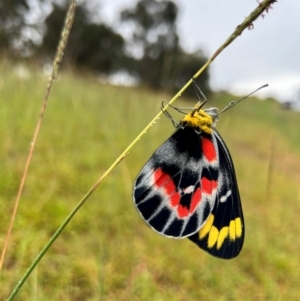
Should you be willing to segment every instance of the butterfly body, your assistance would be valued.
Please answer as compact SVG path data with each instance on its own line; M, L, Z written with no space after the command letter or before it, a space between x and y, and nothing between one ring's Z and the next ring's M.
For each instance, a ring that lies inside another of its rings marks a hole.
M244 235L244 223L239 193L232 160L227 147L215 128L215 124L218 116L216 107L204 110L196 108L191 112L185 115L174 134L161 145L154 153L139 174L135 182L133 196L134 203L141 216L152 229L162 235L175 238L183 238L187 237L201 248L213 255L220 258L229 259L238 255L242 247Z

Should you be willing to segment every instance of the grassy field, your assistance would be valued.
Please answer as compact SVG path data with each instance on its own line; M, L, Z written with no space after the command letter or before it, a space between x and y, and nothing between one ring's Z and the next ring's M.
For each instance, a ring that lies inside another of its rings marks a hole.
M246 228L246 236L243 250L237 258L229 261L214 258L198 248L188 240L174 240L165 238L155 233L143 222L132 203L132 186L134 178L152 153L174 130L170 121L164 117L143 137L130 153L104 181L71 222L40 263L17 296L16 300L70 301L93 300L153 300L157 301L204 300L299 300L300 258L300 225L299 221L300 203L300 147L299 114L280 109L277 103L250 98L221 116L218 127L231 152L235 164L243 205ZM124 149L157 113L162 101L168 101L170 97L137 88L112 87L100 84L86 76L76 77L69 73L61 73L54 86L40 132L21 201L4 265L0 275L0 300L5 300L43 246L73 208L88 190ZM18 78L9 64L0 63L0 213L0 248L2 248L17 191L45 91L46 79L39 71L32 71L30 78L26 80ZM208 103L223 108L232 98L224 94L218 94ZM183 98L177 105L182 105Z

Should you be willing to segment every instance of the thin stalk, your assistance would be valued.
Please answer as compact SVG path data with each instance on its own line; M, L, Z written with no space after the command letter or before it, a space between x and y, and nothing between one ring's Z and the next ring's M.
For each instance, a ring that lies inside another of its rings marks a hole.
M48 101L52 88L55 79L56 79L65 48L67 43L68 38L73 22L75 10L75 0L71 0L71 2L67 14L64 27L62 32L60 41L55 58L53 64L53 70L47 86L46 92L40 113L40 114L34 133L27 159L25 165L19 188L17 196L14 205L13 211L2 251L0 261L0 270L1 270L5 256L12 230L20 200L23 190L29 167L39 132Z

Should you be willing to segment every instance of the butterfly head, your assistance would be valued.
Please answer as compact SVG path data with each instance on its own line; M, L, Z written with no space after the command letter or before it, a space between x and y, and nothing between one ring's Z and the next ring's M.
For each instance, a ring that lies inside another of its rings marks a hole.
M203 132L207 134L212 134L213 127L215 126L216 122L218 119L217 108L213 107L214 108L210 108L203 110L199 108L196 108L192 111L186 115L185 115L183 119L181 120L180 125L184 127L190 127L194 128L197 132Z

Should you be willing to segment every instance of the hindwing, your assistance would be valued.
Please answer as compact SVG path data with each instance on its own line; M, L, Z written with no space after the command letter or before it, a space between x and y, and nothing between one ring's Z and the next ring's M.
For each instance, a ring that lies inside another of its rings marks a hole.
M244 239L244 235L245 229L241 202L237 182L233 163L229 152L223 140L215 129L212 135L216 138L219 157L219 172L218 185L215 204L212 211L203 227L196 233L188 238L198 245L198 246L214 256L225 259L229 259L237 256L242 248Z

